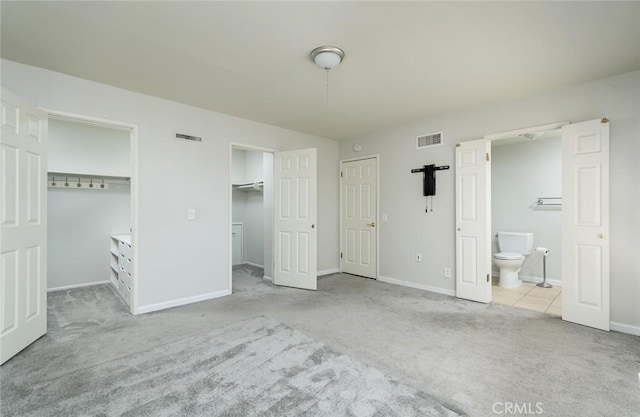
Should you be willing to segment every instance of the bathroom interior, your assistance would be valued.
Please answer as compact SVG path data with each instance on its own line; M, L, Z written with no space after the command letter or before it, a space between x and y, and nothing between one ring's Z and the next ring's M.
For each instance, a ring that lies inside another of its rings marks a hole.
M561 243L561 132L557 129L548 131L531 133L492 142L491 193L493 274L492 299L494 303L508 305L558 316L562 316Z

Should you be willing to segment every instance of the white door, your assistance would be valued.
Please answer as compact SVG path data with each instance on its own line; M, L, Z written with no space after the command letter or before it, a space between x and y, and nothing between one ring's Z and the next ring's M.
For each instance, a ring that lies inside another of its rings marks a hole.
M0 169L0 229L1 233L0 254L0 364L5 362L44 334L47 328L46 287L46 208L47 150L46 146L47 124L47 115L2 89L2 93Z
M342 163L341 178L341 251L342 272L373 278L377 278L377 189L377 159L372 158L361 160Z
M317 202L316 190L317 186L316 148L281 152L275 152L274 195L274 284L314 290L317 288L317 226L316 222Z
M232 223L232 265L238 265L243 263L243 224L239 223Z
M609 331L610 322L609 277L609 122L603 119L568 125L562 128L562 191L563 197L562 220L562 242L563 319L572 322Z
M490 142L485 139L460 143L456 148L456 297L487 303L491 301L491 253L490 190L491 186L490 167Z

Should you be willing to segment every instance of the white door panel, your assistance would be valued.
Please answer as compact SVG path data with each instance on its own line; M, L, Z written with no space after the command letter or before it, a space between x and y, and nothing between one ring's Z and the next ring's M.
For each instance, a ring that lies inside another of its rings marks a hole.
M373 278L377 278L377 179L377 158L371 158L360 160L342 163L341 178L341 254L342 272Z
M309 149L281 152L275 152L274 198L274 284L314 290L317 288L317 227L316 223L317 209L317 172L316 149Z
M5 362L46 332L46 149L47 115L2 89L1 121L2 137L0 148L0 206L0 275L0 364Z
M563 290L563 319L569 321L609 331L610 322L609 313L609 169L609 123L598 120L586 122L568 125L562 128L563 200L562 219L563 227L562 233L563 247L562 268Z
M243 224L237 224L233 223L232 226L232 265L239 265L243 263L243 228Z
M490 148L490 142L486 140L479 140L461 143L456 148L456 297L487 303L491 301L491 284L490 275L491 271L490 194L491 183L489 158Z

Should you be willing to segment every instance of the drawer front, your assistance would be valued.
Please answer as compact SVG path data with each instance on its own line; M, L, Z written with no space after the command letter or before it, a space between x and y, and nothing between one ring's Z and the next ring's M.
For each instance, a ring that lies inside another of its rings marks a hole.
M127 260L127 258L122 254L120 254L118 258L118 264L120 268L124 268L126 264Z
M120 253L125 255L125 257L130 258L132 257L132 252L131 245L128 244L120 241L119 248Z
M131 259L127 258L126 258L122 261L124 262L120 265L124 268L124 270L131 274L133 273L133 267Z
M125 287L126 286L127 272L121 267L119 272L118 275L118 280L119 284L121 287Z

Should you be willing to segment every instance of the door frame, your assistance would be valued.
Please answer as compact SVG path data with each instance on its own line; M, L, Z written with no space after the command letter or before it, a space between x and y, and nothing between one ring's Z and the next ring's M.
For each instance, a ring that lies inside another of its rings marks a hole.
M112 128L127 130L130 132L130 165L131 169L130 186L130 213L131 233L133 264L133 278L129 310L131 314L135 315L139 314L139 299L138 295L139 281L138 233L139 215L138 211L139 193L138 177L139 159L139 154L138 125L126 122L122 122L113 120L53 109L43 108L41 109L47 113L49 118L61 119L73 122L97 125L101 127Z
M532 133L547 130L552 130L561 129L562 127L572 123L569 121L561 121L563 122L558 122L535 126L496 133L483 136L483 139L487 140L491 144L495 141L529 133ZM491 200L490 197L487 201L487 208L491 213ZM491 172L492 168L490 165L489 169ZM493 291L491 291L491 296L493 296ZM564 313L564 303L562 308Z
M376 272L374 280L378 280L380 276L380 195L380 154L372 154L372 155L343 159L339 160L339 173L343 172L343 167L345 163L370 159L376 159L376 225L379 225L376 228ZM339 253L343 252L342 242L343 222L342 207L343 209L342 187L343 177L339 174ZM342 264L342 259L338 253L339 267L340 274L343 272Z
M233 294L233 258L232 254L233 248L232 232L233 220L233 187L231 179L233 174L233 150L235 149L253 151L274 154L280 150L235 142L230 142L229 147L229 171L228 192L229 204L228 227L229 249L229 294ZM271 262L272 271L274 266L274 248L272 242L272 255L270 260L264 259L265 265L266 267L266 262ZM272 232L274 227L274 217L275 213L272 213L271 224ZM275 173L275 158L274 160L273 172ZM273 277L271 277L272 283L273 281Z

